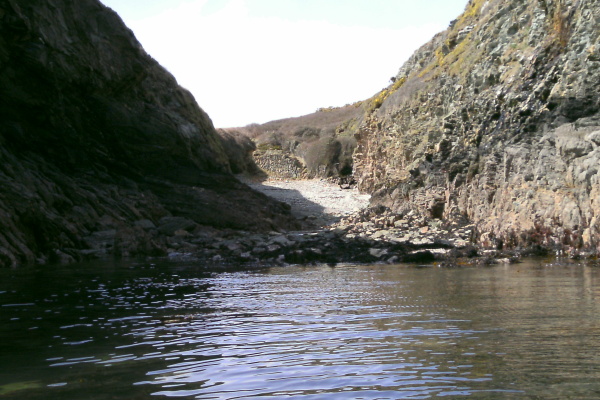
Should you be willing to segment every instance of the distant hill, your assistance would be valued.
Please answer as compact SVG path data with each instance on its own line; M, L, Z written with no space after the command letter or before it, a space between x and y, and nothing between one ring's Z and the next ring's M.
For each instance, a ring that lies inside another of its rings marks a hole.
M266 153L269 157L276 153L281 153L294 159L285 158L293 163L296 159L306 170L304 177L314 177L340 179L351 177L353 169L352 155L356 147L355 135L359 125L364 116L363 102L339 107L321 108L314 113L303 116L278 120L260 124L254 124L240 128L235 128L236 133L252 138L256 145L255 158L260 164ZM273 175L278 173L266 167L267 171Z

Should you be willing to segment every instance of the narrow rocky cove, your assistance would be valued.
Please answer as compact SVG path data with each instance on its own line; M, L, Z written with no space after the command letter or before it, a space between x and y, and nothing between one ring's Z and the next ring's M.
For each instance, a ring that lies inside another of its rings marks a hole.
M385 87L368 99L339 107L323 107L311 114L242 127L217 129L192 94L147 52L117 14L97 0L0 0L0 398L9 400L256 399L493 399L598 400L600 392L600 8L599 0L469 0L464 13L412 55ZM168 43L210 61L202 48L212 37L198 37L195 48ZM390 57L356 45L348 59ZM223 92L236 96L238 72ZM325 4L301 0L282 4ZM212 2L171 2L205 6ZM262 1L231 1L239 6Z
M461 16L414 54L385 88L371 98L341 107L322 108L312 114L248 127L217 130L189 92L147 53L116 13L95 0L34 0L26 2L0 0L0 236L0 267L69 263L102 257L148 257L193 258L213 263L271 263L414 262L453 266L468 263L510 262L530 253L592 259L600 252L600 160L600 80L599 33L600 8L597 2L471 0ZM321 200L306 195L302 203L279 196L315 184L321 178L345 188L336 193L320 188ZM363 194L359 204L341 204L334 213L319 201L343 199L357 187ZM275 189L269 184L243 183L232 174L240 174L255 182L270 178L290 180L293 188ZM307 208L298 214L299 203Z

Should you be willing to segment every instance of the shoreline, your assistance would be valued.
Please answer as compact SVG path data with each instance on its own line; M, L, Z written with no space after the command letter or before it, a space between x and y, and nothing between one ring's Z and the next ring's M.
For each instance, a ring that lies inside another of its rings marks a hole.
M369 207L368 195L362 195L355 189L343 189L328 181L315 179L311 180L268 180L260 183L245 182L255 189L290 205L292 214L303 222L303 229L295 231L260 233L233 231L219 231L193 240L195 249L187 252L184 245L180 250L171 248L167 258L174 260L196 260L219 265L232 264L242 266L299 265L327 264L331 266L344 263L365 264L411 264L444 267L455 267L517 263L521 258L543 256L559 257L563 256L541 247L505 250L484 248L475 244L476 227L468 221L455 218L449 221L426 217L416 212L410 211L404 214L394 214L384 207Z

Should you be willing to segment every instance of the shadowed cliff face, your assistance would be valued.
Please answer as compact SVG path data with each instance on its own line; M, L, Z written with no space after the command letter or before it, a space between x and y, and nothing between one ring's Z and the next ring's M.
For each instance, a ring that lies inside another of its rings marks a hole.
M179 231L196 232L204 225L237 229L264 230L291 225L289 211L282 205L250 190L231 177L229 162L210 119L198 106L190 93L179 86L173 77L144 51L131 32L114 12L95 0L32 0L28 1L0 0L0 204L0 266L38 262L71 261L87 254L115 253L125 255L163 251L168 244L160 229L171 217L181 217Z
M374 192L375 202L386 205L399 213L410 208L426 213L443 204L444 217L466 216L477 224L479 241L488 246L554 245L573 250L583 247L597 250L600 243L600 86L600 3L593 0L472 0L464 13L449 28L420 49L399 71L394 86L380 94L380 101L361 127L355 161L356 175L363 190Z

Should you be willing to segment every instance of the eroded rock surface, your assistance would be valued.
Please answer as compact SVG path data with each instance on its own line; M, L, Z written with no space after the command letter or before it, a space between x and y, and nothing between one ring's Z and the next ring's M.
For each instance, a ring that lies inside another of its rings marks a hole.
M163 254L175 243L195 244L189 236L200 235L208 227L254 230L271 230L296 226L289 213L288 207L250 190L230 175L232 165L209 118L199 107L190 93L179 86L173 76L148 55L114 12L95 0L34 0L28 1L0 0L0 266L14 266L33 263L68 262L99 254Z
M409 211L451 220L465 217L475 224L474 241L494 248L542 245L568 251L598 251L600 243L600 143L600 3L593 0L564 1L554 0L471 0L464 13L449 28L420 49L399 71L394 84L380 94L361 126L355 158L355 173L361 189L373 193L374 203L387 206L396 213L405 214Z

